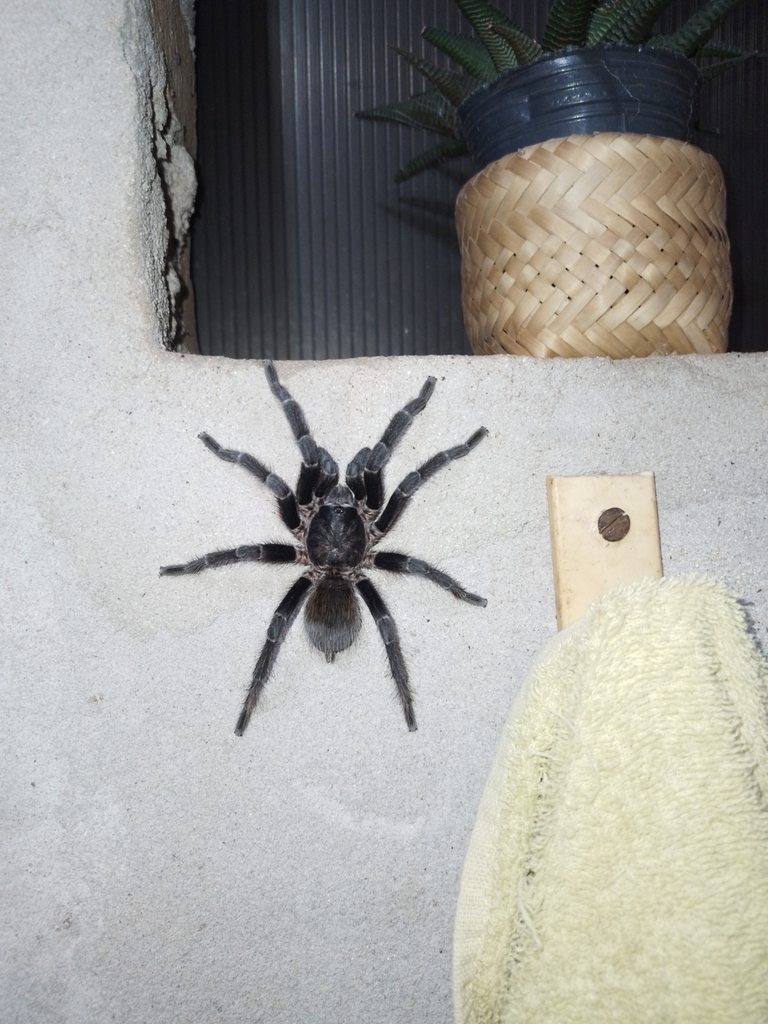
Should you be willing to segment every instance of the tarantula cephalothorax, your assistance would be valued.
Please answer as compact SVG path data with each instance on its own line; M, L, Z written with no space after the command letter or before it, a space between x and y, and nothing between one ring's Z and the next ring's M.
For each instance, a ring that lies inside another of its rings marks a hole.
M421 560L402 553L373 550L399 519L415 491L441 468L471 451L488 432L481 426L465 443L440 452L406 476L384 505L383 469L417 413L425 408L437 381L429 376L418 395L393 417L376 446L359 450L346 469L346 484L339 484L339 468L331 456L313 440L301 408L280 382L272 362L265 360L265 372L272 392L281 403L303 458L295 491L250 454L223 448L205 432L199 435L206 447L224 461L238 463L264 483L276 497L281 518L295 538L295 544L266 543L212 552L185 564L161 567L160 575L180 575L200 572L204 569L244 561L298 564L306 569L283 597L271 621L235 731L242 735L273 668L281 644L305 601L305 627L311 643L331 660L353 643L362 625L358 594L362 597L378 627L409 730L416 730L411 690L396 626L381 595L363 571L372 568L424 577L470 604L485 606L487 600L469 592L447 574Z

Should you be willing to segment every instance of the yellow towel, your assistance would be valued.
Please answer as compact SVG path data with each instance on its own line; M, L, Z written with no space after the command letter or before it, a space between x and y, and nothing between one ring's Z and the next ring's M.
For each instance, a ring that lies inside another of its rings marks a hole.
M765 1024L768 1020L768 665L756 649L739 602L715 581L663 579L620 588L595 603L584 618L556 638L538 659L508 720L479 811L463 872L454 936L454 1004L457 1024L699 1024Z

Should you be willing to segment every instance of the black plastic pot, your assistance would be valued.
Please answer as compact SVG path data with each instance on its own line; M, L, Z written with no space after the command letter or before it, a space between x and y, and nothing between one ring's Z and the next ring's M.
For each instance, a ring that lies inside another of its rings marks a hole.
M547 54L530 63L505 73L493 82L485 84L466 97L457 110L460 128L475 162L476 170L521 148L555 138L599 132L623 132L664 136L688 142L693 130L693 104L702 79L698 68L682 54L651 48L615 45L586 49L571 48Z

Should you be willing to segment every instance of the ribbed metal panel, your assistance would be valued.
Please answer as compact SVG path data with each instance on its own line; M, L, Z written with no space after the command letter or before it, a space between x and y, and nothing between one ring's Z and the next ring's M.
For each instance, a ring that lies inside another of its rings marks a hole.
M211 0L197 0L198 123L201 200L193 241L193 270L201 351L232 356L316 359L387 354L468 352L460 310L459 261L453 218L455 195L472 168L469 161L430 171L399 187L392 182L398 168L437 137L394 126L354 120L353 112L423 90L423 80L387 47L395 45L436 56L418 35L425 23L459 31L467 29L452 0ZM750 349L766 347L766 213L765 64L762 60L709 85L700 119L721 128L721 137L700 135L695 141L722 161L728 183L737 301L731 347ZM765 0L744 0L719 36L767 51ZM540 37L550 0L518 0L506 6L523 29ZM676 23L700 4L682 0L670 15Z
M193 229L192 260L200 348L204 353L246 357L272 352L279 357L285 356L285 345L262 348L260 339L284 339L287 333L287 286L286 235L283 215L280 96L270 72L269 40L271 35L266 1L214 3L204 0L197 6L196 39L197 84L202 93L198 100L198 165L200 185L197 215Z
M699 106L699 125L712 131L698 133L693 142L716 157L723 170L727 189L727 218L733 272L734 302L728 346L735 351L766 351L768 345L768 58L759 56L704 85ZM768 3L764 0L743 0L724 22L716 36L721 40L765 55L768 51ZM676 23L702 5L686 0L679 11L675 5Z

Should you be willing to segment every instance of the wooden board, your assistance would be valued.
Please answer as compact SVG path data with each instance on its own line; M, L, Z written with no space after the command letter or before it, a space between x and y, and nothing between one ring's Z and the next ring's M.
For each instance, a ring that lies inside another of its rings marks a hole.
M662 568L654 476L651 471L635 475L580 477L547 477L547 484L558 629L564 628L583 616L591 602L617 586L648 578L661 578ZM610 509L622 510L629 518L629 530L621 540L607 540L599 531L598 522L602 513Z

